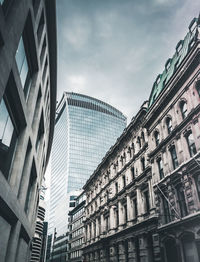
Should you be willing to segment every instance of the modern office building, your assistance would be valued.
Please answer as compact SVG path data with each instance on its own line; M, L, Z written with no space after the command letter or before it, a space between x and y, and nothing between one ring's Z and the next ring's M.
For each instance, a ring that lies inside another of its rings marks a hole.
M101 101L88 96L74 93L69 93L65 92L57 108L57 112L55 128L54 140L52 148L52 160L51 181L50 202L49 225L49 233L53 233L55 228L58 236L59 235L66 232L68 220L68 205L66 201L69 197L68 193L74 190L81 189L86 181L100 162L103 157L110 147L122 133L126 125L126 118L121 112L109 105Z
M69 242L68 247L69 245L68 252L68 261L70 262L74 261L75 262L81 262L83 257L82 256L82 248L85 241L85 237L84 222L83 224L85 217L85 203L86 197L84 192L83 192L77 197L76 201L76 205L69 213Z
M85 261L108 262L106 261L133 262L137 261L154 262L200 262L200 256L200 133L200 17L192 20L186 37L177 44L175 54L166 62L164 70L156 79L149 98L149 103L144 104L113 147L108 153L84 186L86 197L86 219L85 223L86 241L83 251Z
M55 4L55 0L37 0L33 1L21 0L0 0L0 7L0 123L0 258L1 262L18 262L29 261L32 247L32 239L34 235L39 198L39 194L46 167L49 157L52 143L54 127L56 103L56 72L57 66L56 56L57 52L56 45L56 25Z
M106 152L121 134L126 126L126 117L119 111L113 107L101 101L91 97L79 94L65 92L57 108L54 140L52 148L51 186L50 197L49 228L48 234L53 235L56 229L57 236L65 234L68 228L68 219L70 192L81 188L97 166Z

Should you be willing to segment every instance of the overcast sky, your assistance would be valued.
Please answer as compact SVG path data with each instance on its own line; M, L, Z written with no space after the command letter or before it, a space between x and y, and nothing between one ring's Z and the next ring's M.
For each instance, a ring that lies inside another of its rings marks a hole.
M59 101L62 95L63 91L71 91L80 93L94 97L104 101L112 105L123 112L130 120L137 112L143 101L148 99L153 83L158 74L162 72L166 60L173 55L177 42L184 37L188 29L188 26L193 17L198 16L200 9L200 0L57 0L57 22L58 54L58 95L57 100Z

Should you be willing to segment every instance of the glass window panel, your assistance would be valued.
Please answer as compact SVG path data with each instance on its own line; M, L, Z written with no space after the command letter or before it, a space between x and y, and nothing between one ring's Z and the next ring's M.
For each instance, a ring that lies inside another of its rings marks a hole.
M26 57L25 56L24 62L22 66L20 76L23 89L24 88L28 73L28 71L29 71Z
M18 67L19 73L21 73L21 70L24 62L25 56L25 50L23 41L22 37L21 37L18 47L15 58L16 58L16 62Z
M10 146L10 144L12 136L14 129L13 125L10 118L9 117L5 128L5 130L4 135L2 141L2 143L8 146Z
M10 144L12 136L14 129L14 128L8 113L4 100L2 99L0 106L0 138L2 143L7 146L10 146Z
M2 99L1 103L0 104L0 139L2 140L4 132L5 132L5 127L7 122L8 116L8 114L4 100Z

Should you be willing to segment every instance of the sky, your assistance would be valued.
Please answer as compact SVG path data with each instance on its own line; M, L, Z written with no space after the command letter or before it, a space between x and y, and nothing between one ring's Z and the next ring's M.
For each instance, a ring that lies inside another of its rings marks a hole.
M129 123L133 116L137 113L144 100L148 100L153 84L158 74L162 73L165 63L169 57L173 56L176 45L180 39L183 39L187 32L191 20L199 15L200 7L200 0L57 0L57 30L58 52L58 92L57 99L59 102L64 91L80 93L94 97L110 104L118 109L127 116ZM50 185L50 164L46 173L46 182L48 189ZM49 190L47 190L46 199L49 199Z
M57 0L57 28L58 50L58 94L57 99L59 102L64 91L80 93L94 97L110 104L124 113L128 118L128 123L135 114L136 114L143 102L148 99L154 82L158 74L162 73L165 63L169 57L172 57L175 51L175 47L179 40L184 38L188 30L188 26L193 18L199 16L200 6L200 0Z

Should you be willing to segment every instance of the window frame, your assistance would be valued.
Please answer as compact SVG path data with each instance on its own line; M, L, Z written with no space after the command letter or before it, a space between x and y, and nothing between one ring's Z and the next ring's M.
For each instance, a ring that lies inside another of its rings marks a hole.
M160 135L158 131L155 131L154 134L154 136L156 147L159 145L160 141Z
M171 134L173 129L172 123L172 119L169 117L166 118L166 123L168 134Z
M180 103L180 109L182 117L182 119L185 119L186 118L188 114L188 110L186 101L184 100L183 99Z
M175 145L174 145L170 148L170 152L173 166L174 170L179 166L178 158L177 155Z

